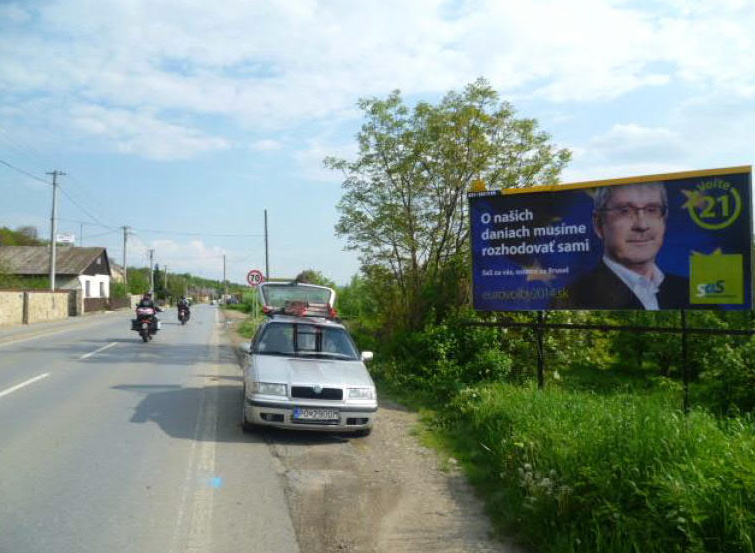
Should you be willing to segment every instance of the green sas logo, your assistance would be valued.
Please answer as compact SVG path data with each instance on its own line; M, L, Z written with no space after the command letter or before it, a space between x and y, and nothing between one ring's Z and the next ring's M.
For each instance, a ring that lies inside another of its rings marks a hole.
M712 179L700 182L694 190L681 190L687 198L681 209L688 209L690 216L697 225L707 230L717 230L725 228L737 220L742 211L742 201L739 192L728 182L719 178Z
M690 259L690 304L741 304L744 300L743 256L739 254L723 254L720 249L707 256L694 251Z

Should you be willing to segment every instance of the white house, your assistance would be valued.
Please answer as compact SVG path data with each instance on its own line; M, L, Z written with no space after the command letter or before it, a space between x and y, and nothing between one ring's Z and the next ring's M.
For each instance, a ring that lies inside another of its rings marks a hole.
M102 247L87 247L57 246L56 251L56 289L82 290L84 298L108 298L110 294L111 271L106 249ZM50 257L49 246L0 246L0 270L23 278L49 276L50 266Z

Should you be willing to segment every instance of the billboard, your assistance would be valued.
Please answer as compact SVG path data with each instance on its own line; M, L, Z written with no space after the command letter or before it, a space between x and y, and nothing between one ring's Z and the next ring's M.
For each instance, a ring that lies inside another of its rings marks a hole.
M751 166L529 188L469 192L474 306L476 310L495 311L579 309L630 309L642 310L697 309L747 310L752 306L752 249Z

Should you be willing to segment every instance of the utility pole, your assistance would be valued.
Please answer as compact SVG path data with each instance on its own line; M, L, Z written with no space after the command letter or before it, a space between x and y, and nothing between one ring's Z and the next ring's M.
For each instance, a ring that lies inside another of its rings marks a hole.
M57 222L57 177L60 176L66 175L66 173L56 170L46 173L53 176L53 180L52 184L53 188L52 210L51 219L51 233L50 266L50 290L55 291L56 261L56 244Z
M224 303L228 303L228 285L226 277L226 256L224 253L223 258L223 271L224 293Z
M129 227L127 226L123 226L123 265L124 283L126 294L129 295L128 285L127 270L127 239Z
M167 294L167 287L168 271L168 267L166 264L164 267L164 288L166 292L166 296Z
M265 246L265 279L269 281L270 279L269 265L268 256L268 226L267 211L265 208L264 213L264 224Z
M84 226L84 222L80 222L80 232L79 243L80 247L83 247Z
M153 263L154 249L150 249L149 251L150 261L150 281L149 279L150 285L149 290L150 294L154 294L154 265Z

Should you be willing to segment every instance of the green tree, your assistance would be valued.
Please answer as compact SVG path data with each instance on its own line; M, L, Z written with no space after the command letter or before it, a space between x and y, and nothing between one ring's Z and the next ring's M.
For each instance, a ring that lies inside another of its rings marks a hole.
M38 239L38 233L36 227L30 226L23 226L18 228L14 231L6 227L0 227L0 245L5 246L34 246L45 245L46 242Z
M358 104L366 119L358 136L359 152L355 161L330 157L325 160L326 167L343 172L343 194L338 206L340 217L336 227L337 235L347 238L347 247L358 252L364 269L380 268L389 274L400 307L411 327L420 327L435 298L425 296L427 285L448 283L447 270L456 278L459 264L466 261L468 252L468 206L466 195L473 181L482 180L491 188L523 187L558 181L558 175L571 156L567 150L553 147L547 134L538 130L536 120L516 118L512 105L499 100L498 94L485 80L481 79L465 87L464 92L449 92L437 106L421 101L412 110L404 104L398 90L384 100L373 98L360 100Z
M334 282L326 277L320 272L312 269L308 269L301 272L295 277L295 281L302 283L306 283L329 287L335 289L336 287Z

